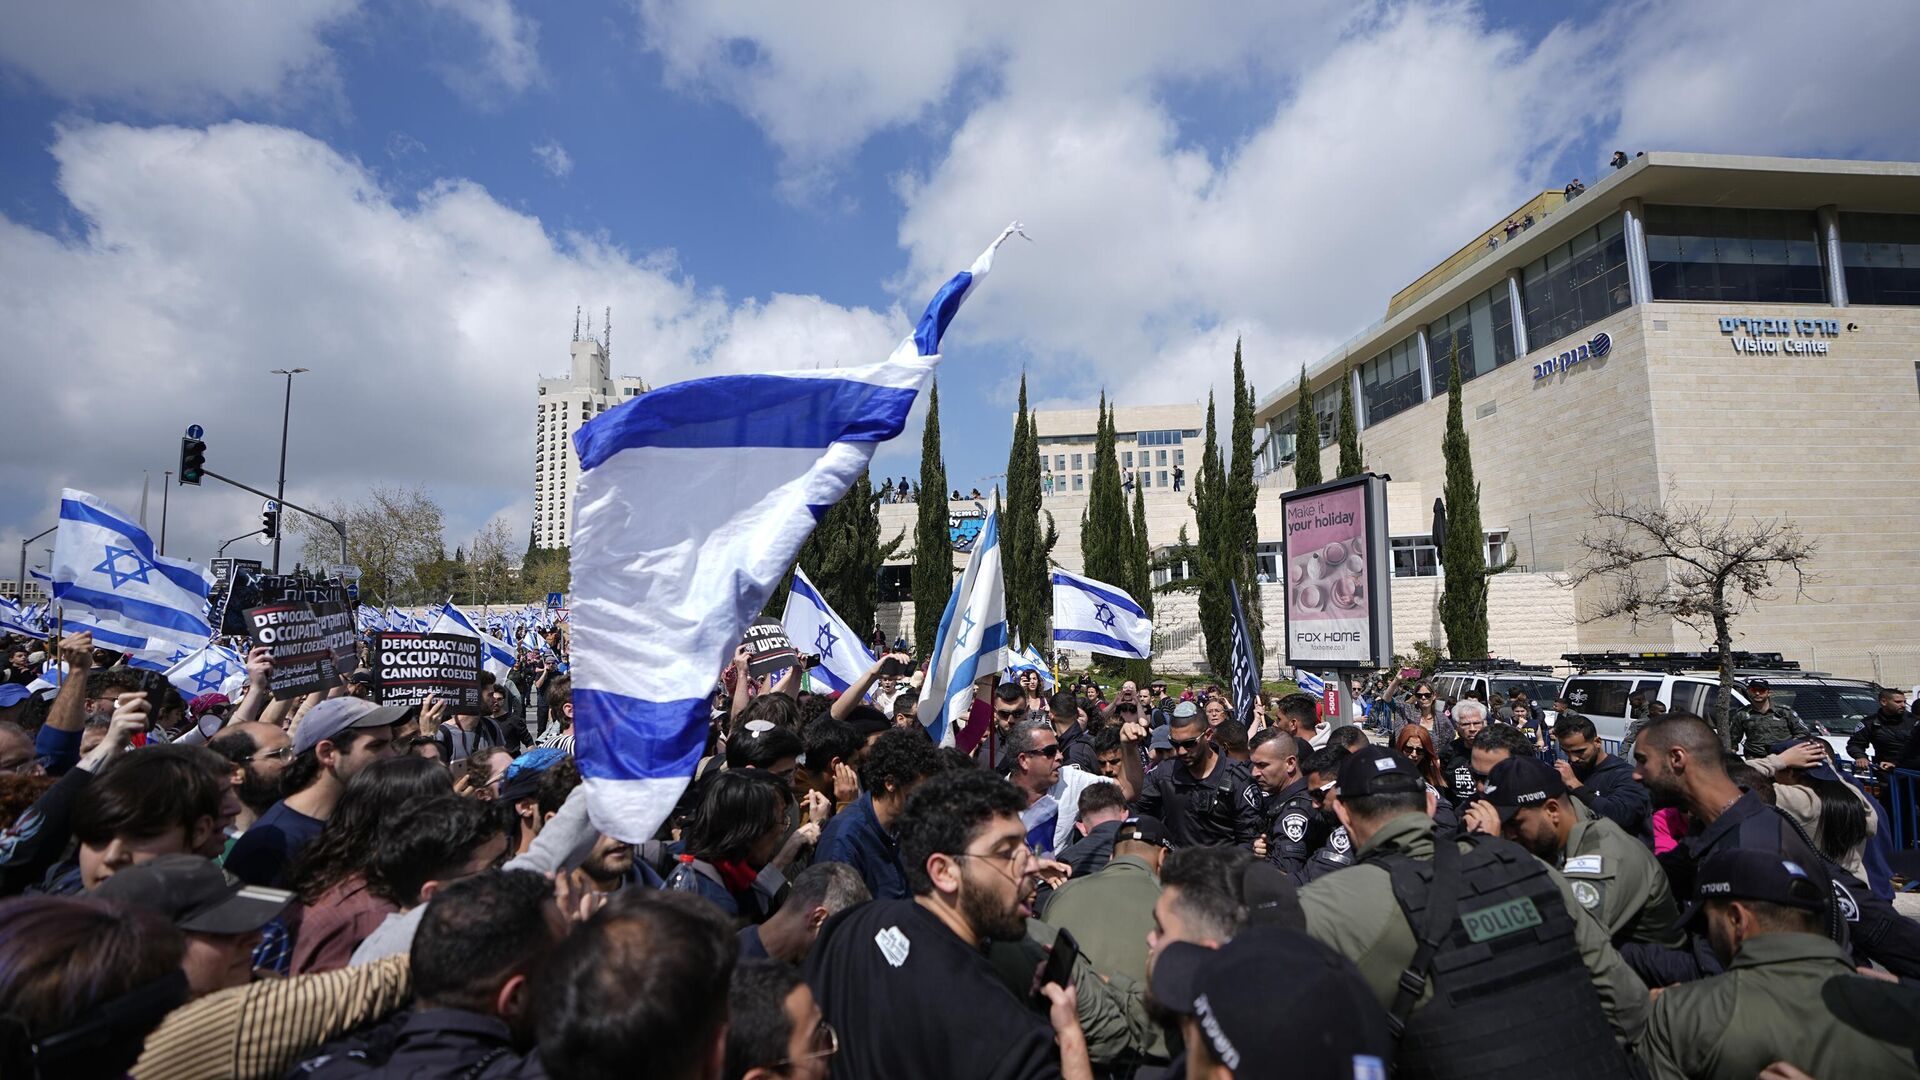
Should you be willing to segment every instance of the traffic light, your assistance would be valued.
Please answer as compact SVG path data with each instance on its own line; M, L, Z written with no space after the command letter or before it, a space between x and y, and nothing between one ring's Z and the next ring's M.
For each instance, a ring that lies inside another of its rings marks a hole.
M277 538L280 524L280 511L276 508L271 509L263 509L261 514L262 532L267 539Z
M203 477L207 445L203 440L184 436L181 442L181 450L178 483L200 486Z

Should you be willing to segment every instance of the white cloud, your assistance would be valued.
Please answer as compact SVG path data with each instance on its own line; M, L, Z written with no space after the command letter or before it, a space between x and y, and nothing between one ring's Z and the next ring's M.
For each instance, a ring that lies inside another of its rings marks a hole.
M91 0L73 3L48 3L41 0L0 0L0 63L22 73L58 97L74 100L107 100L131 104L154 113L207 110L220 105L257 103L301 91L330 90L336 83L333 56L321 38L355 16L361 0L199 0L193 3L154 3L143 0Z
M551 235L537 219L503 205L474 183L452 179L421 192L386 192L368 170L308 136L281 128L235 123L200 129L80 124L56 132L59 189L88 224L79 237L53 236L0 216L0 355L21 358L38 374L10 383L8 439L35 467L0 472L0 531L16 537L41 529L62 484L93 490L132 509L144 468L159 476L174 463L180 429L194 421L206 427L211 468L263 486L272 479L280 427L280 380L268 368L311 367L294 385L288 496L302 502L353 496L373 483L423 483L447 506L449 543L471 535L504 505L517 506L516 535L527 526L536 377L564 373L574 305L614 308L614 370L661 383L722 371L800 369L883 357L906 329L903 313L848 309L794 294L741 303L682 274L670 253L632 254L599 235ZM218 541L249 529L258 501L214 484L173 493L169 549L204 557Z
M515 9L513 0L426 0L428 6L462 21L478 37L484 57L481 65L443 65L442 75L452 88L475 102L490 103L503 92L517 95L542 79L538 48L538 23Z
M575 164L569 153L556 141L550 139L533 147L532 152L537 162L551 175L557 178L563 178L571 174Z

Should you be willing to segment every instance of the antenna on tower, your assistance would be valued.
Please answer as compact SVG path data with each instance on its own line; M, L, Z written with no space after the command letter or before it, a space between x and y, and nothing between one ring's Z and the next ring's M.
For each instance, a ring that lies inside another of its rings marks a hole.
M572 340L576 342L580 340L580 325L581 307L576 304L576 316Z
M610 359L611 352L611 309L609 305L605 310L603 326L603 350Z

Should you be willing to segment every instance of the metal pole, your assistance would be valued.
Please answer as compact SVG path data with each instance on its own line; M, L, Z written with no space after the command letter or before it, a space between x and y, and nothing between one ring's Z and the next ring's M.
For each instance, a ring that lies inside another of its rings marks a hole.
M15 601L25 604L24 586L27 554L29 544L56 530L57 525L22 540L16 583L16 590Z
M274 369L272 373L286 375L285 402L283 408L283 421L276 503L284 504L284 492L286 476L286 460L290 414L291 387L294 375L308 371L304 368ZM272 562L273 573L277 575L280 571L281 543L285 523L284 510L280 510L282 516L277 523L274 535Z
M172 471L168 470L163 472L163 505L158 552L161 555L165 556L167 520Z
M252 531L230 539L223 542L217 550L216 557L224 557L224 553L227 547L232 543L237 541L257 534L265 530L257 529Z

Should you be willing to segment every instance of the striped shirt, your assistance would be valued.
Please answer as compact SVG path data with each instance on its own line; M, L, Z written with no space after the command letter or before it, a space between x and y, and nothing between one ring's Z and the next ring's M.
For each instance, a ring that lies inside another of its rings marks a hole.
M131 1074L137 1080L196 1080L207 1077L275 1080L312 1051L368 1022L382 1018L403 1006L412 993L409 957L402 954L363 966L283 979L267 979L214 993L174 1010L148 1038Z

